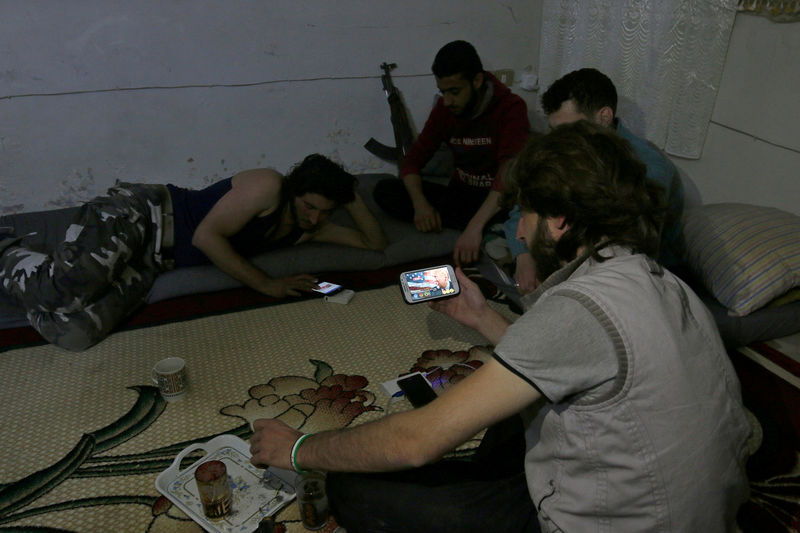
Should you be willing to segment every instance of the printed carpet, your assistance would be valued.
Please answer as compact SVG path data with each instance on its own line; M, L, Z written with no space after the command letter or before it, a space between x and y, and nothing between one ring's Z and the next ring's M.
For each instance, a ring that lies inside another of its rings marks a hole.
M486 341L476 333L423 305L405 305L396 285L358 292L348 305L325 302L319 298L121 331L85 352L71 353L44 343L0 352L0 449L6 451L0 457L0 531L69 531L198 532L202 529L155 489L154 480L188 444L207 441L219 434L233 434L247 440L253 418L278 417L307 432L358 424L410 406L405 399L391 404L379 385L410 371L440 367L445 388L479 365L489 352L478 347ZM164 403L150 379L150 370L158 360L175 355L186 359L190 386L184 400ZM303 531L294 503L278 512L277 522L284 531ZM455 453L466 453L478 443L477 437ZM492 304L510 316L506 305ZM336 529L333 521L325 530Z
M198 533L203 529L157 491L153 483L184 447L227 433L247 440L252 418L277 416L306 432L358 424L410 406L405 399L391 404L380 387L382 382L415 370L441 368L437 373L444 388L462 377L488 355L482 337L425 307L403 304L396 282L399 271L439 264L435 260L381 271L324 275L326 279L356 290L356 297L347 305L328 303L317 297L288 303L240 289L180 298L147 306L131 317L119 332L86 352L72 353L45 344L31 328L0 331L0 450L0 531L35 533L77 532ZM731 356L741 381L745 403L751 413L756 435L748 470L752 496L739 513L738 522L742 533L800 532L800 389L733 350ZM154 362L173 355L186 359L191 387L184 401L165 403L148 377ZM303 532L296 505L290 504L278 513L276 532ZM465 455L480 442L477 436L455 453ZM506 304L491 304L510 318L514 316ZM488 296L495 288L485 280L477 279ZM764 346L752 346L753 351L775 356ZM337 525L332 521L322 531L333 532ZM788 369L800 378L800 369Z

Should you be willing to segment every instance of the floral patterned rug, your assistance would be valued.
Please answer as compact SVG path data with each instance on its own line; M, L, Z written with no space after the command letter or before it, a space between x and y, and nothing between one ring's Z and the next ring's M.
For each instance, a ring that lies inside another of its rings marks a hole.
M478 367L488 354L482 337L425 307L405 305L395 283L382 289L358 290L350 304L342 305L312 299L286 304L252 299L248 292L204 295L148 307L131 321L131 326L83 353L71 353L42 343L32 330L24 337L17 331L0 338L0 451L0 530L44 533L98 531L198 533L203 529L155 489L155 480L187 445L206 442L221 434L231 434L247 440L253 418L278 417L307 432L358 424L410 406L405 399L391 403L381 389L381 383L418 369L429 373L444 389ZM800 530L798 389L735 351L731 353L758 436L748 468L753 493L739 515L739 531L746 533L784 533ZM187 361L190 389L183 401L166 404L150 380L150 369L159 359L178 355ZM276 532L303 532L296 504L289 505L276 514ZM480 442L478 436L454 453L467 454ZM497 309L513 319L507 304L491 303ZM335 278L349 287L359 287L357 279ZM175 322L187 314L211 316ZM397 279L393 273L365 284ZM333 519L322 532L337 530ZM200 457L192 454L185 465Z
M481 365L490 352L480 346L485 342L478 334L425 307L405 305L396 286L358 292L347 306L315 299L119 332L84 353L70 353L47 344L9 350L0 355L0 486L0 530L52 532L114 531L147 532L199 532L203 529L156 490L155 479L185 447L226 433L248 439L252 419L275 416L307 432L347 426L382 417L396 410L410 408L406 400L391 402L381 390L381 383L416 370L433 371L444 388ZM161 359L175 355L187 360L189 391L181 401L168 403L163 400L149 377L152 366ZM303 531L296 505L288 505L276 515L277 531ZM468 453L479 441L477 437L454 453ZM511 316L507 306L497 304L498 310ZM337 528L332 520L323 532Z

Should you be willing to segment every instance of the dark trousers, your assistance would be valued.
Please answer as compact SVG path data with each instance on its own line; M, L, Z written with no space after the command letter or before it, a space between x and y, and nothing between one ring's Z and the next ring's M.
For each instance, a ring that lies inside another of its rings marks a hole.
M491 531L507 533L536 533L540 531L535 510L528 491L523 466L525 446L520 418L515 416L496 425L488 430L475 456L470 460L444 460L419 468L383 474L362 474L328 473L327 490L332 511L338 523L350 533L406 533L440 531L450 531L484 533Z
M443 227L463 230L486 198L489 190L471 187L453 179L446 185L423 180L422 185L424 195L441 216ZM414 217L414 209L409 195L401 179L392 178L378 181L372 194L376 202L386 213L400 220L412 222ZM497 214L498 220L502 222L507 218L507 212Z

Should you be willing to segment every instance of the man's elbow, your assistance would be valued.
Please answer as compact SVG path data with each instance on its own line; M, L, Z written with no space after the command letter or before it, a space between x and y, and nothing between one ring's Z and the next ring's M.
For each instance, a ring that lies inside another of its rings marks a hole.
M202 249L203 241L203 237L196 230L192 236L191 243L191 244L196 247L200 249Z
M453 441L444 434L439 432L431 432L429 422L428 414L420 412L431 406L430 405L403 413L405 418L396 429L389 453L394 456L389 459L401 468L416 468L438 460L452 449Z
M436 449L425 439L405 439L397 448L394 461L397 466L404 468L417 468L438 460L443 454Z
M388 245L388 239L380 226L376 225L367 231L359 230L357 240L351 245L373 251L384 251Z
M203 231L199 227L192 235L191 243L192 245L205 253L209 246L210 239L208 233Z

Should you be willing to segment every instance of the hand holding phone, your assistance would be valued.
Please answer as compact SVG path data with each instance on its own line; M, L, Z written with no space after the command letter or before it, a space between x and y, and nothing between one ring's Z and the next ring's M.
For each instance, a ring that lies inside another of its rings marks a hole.
M456 277L454 269L451 265L440 265L420 270L403 272L400 276L400 285L405 301L410 304L414 304L437 299L451 297L460 293L459 283Z

